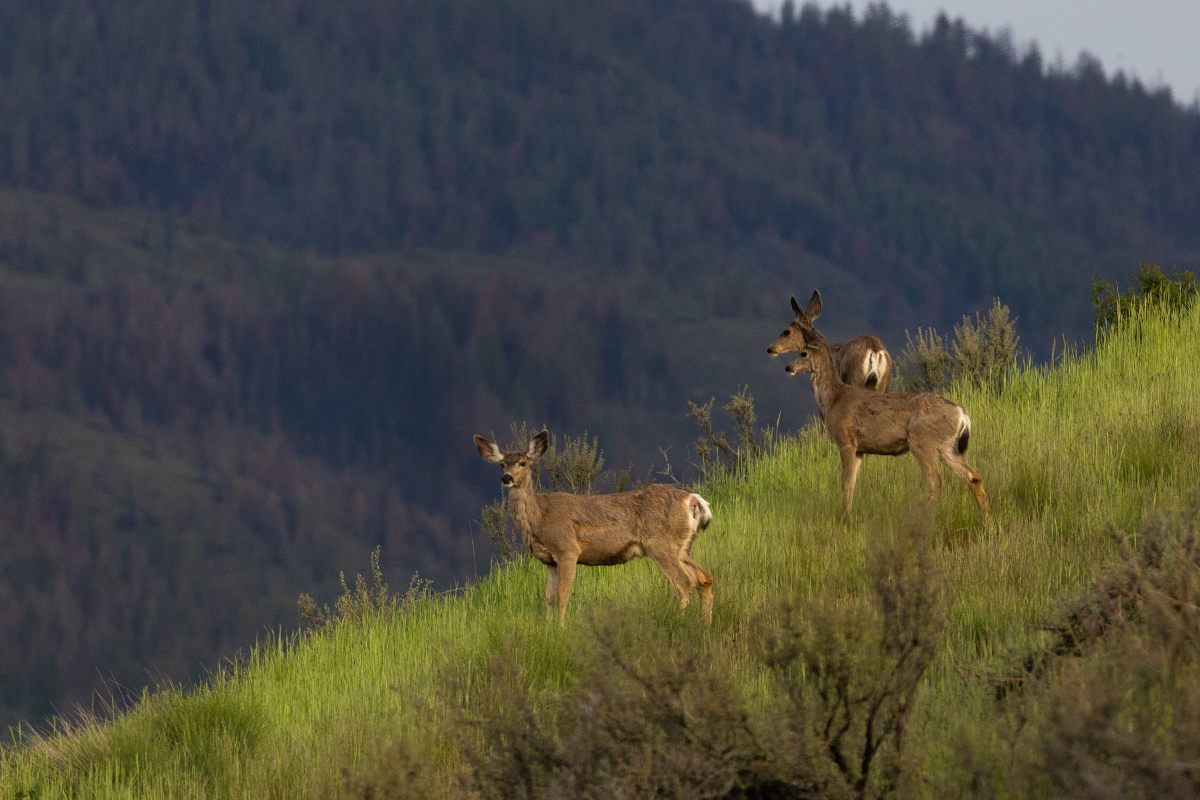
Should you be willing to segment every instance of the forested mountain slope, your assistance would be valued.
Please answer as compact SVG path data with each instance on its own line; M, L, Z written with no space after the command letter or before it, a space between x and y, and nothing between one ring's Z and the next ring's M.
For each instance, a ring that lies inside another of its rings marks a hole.
M1200 114L1084 60L1064 68L948 21L919 37L883 8L858 21L845 11L789 10L773 21L732 0L421 0L412 3L75 0L50 4L0 3L0 428L4 433L1 593L0 719L36 714L89 698L95 675L136 687L155 669L178 676L229 653L264 627L291 627L297 593L331 594L338 569L359 570L375 544L398 581L416 569L445 585L485 573L492 553L472 523L495 484L469 470L469 434L503 430L512 419L599 435L613 465L690 474L686 405L750 384L763 420L799 425L808 400L760 352L787 315L787 294L822 287L831 337L875 331L899 351L904 328L947 326L999 296L1014 309L1023 341L1043 354L1054 337L1091 338L1087 286L1093 276L1124 277L1143 259L1191 267L1200 248Z
M1134 82L1108 81L1093 60L1048 73L1041 57L943 20L920 40L891 12L879 8L860 23L843 11L804 10L775 23L732 0L609 2L528 0L377 3L139 1L2 4L0 24L10 35L0 67L0 180L9 185L67 193L96 202L146 206L219 228L328 251L424 247L531 253L605 270L643 269L680 275L738 266L750 277L840 273L874 325L905 323L913 312L940 320L999 293L1041 334L1087 321L1055 315L1056 304L1034 302L1031 275L1060 283L1123 267L1136 257L1168 263L1196 254L1200 205L1200 117Z

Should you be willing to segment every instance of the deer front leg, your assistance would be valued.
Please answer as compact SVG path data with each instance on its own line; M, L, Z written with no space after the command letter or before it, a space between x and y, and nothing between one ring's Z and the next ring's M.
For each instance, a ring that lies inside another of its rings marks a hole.
M558 619L560 626L565 625L565 616L572 584L575 576L578 554L567 556L557 559L557 595Z
M558 567L552 564L548 566L548 574L544 597L547 609L547 616L551 618L558 606Z
M854 446L845 446L840 449L842 466L842 489L845 521L849 522L854 492L858 471L862 462L862 457Z

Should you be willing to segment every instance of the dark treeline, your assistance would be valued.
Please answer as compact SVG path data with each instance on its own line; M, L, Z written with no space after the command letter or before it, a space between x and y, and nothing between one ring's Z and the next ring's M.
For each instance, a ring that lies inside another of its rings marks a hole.
M904 327L947 326L999 296L1016 312L1022 340L1039 349L1057 334L1089 335L1091 278L1125 276L1141 258L1188 266L1200 250L1200 113L1084 58L1066 67L944 19L919 36L883 6L863 17L788 4L774 21L733 0L420 0L412 3L194 0L0 3L0 470L0 722L87 700L98 675L135 687L154 669L179 678L247 644L265 627L291 627L300 591L329 599L340 569L363 570L375 544L394 582L417 570L444 585L486 569L490 554L470 523L496 490L492 474L475 470L470 434L500 433L510 419L599 435L613 465L643 471L662 446L677 476L688 476L686 404L751 384L765 421L795 405L798 392L760 352L787 316L787 294L823 288L831 336L875 331L900 346Z
M1166 89L1152 91L1121 76L1109 82L1094 59L1050 70L1040 56L943 19L920 38L884 6L857 22L848 11L786 8L779 24L732 0L374 2L70 1L54 4L0 3L6 46L0 61L0 182L111 203L149 206L221 228L331 252L417 246L574 257L623 269L638 267L684 274L734 255L770 267L837 268L869 286L887 285L894 308L874 311L876 322L894 325L905 310L951 318L992 295L1029 294L1031 274L1062 278L1082 269L1110 273L1140 257L1169 263L1200 246L1195 220L1200 210L1200 115L1179 110ZM1025 322L1062 323L1055 304L1018 307Z

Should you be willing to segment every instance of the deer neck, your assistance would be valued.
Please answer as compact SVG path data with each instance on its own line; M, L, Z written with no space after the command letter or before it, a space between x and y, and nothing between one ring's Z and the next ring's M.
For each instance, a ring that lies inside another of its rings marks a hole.
M533 487L533 482L530 477L521 485L510 490L509 497L515 524L521 532L523 539L528 546L541 524L543 511L538 494Z
M824 419L829 409L842 394L846 384L842 381L835 364L832 353L822 338L813 358L811 377L815 399Z

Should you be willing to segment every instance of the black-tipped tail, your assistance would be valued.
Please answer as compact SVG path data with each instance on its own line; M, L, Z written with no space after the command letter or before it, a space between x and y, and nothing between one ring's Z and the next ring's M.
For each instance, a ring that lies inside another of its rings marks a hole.
M960 455L965 454L968 448L970 436L971 424L970 420L965 411L963 411L960 431L956 445L957 451Z

